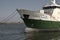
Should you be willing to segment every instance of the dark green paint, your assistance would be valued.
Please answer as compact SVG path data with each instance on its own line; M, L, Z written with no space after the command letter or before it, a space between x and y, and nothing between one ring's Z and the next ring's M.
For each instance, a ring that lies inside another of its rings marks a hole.
M23 19L23 20L27 27L33 28L44 29L59 29L60 27L60 22L54 21L48 21L40 20L28 19Z

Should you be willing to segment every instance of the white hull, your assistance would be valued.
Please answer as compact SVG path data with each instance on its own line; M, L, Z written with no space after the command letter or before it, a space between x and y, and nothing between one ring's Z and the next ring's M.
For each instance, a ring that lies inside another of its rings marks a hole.
M36 20L47 20L47 21L60 21L60 13L57 12L60 12L60 9L57 8L53 10L51 10L51 11L54 11L52 12L52 15L46 14L46 13L44 13L44 10L40 10L40 11L29 11L29 10L23 10L21 9L21 10L18 10L19 13L21 17L24 18L24 16L23 16L24 14L29 15L29 18L28 19L36 19ZM50 10L49 11L50 11Z

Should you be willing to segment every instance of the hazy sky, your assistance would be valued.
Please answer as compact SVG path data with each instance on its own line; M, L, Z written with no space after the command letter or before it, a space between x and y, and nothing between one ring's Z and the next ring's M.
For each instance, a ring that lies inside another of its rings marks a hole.
M40 10L45 4L50 3L50 0L0 0L0 21L11 14L12 13L17 9L22 9L35 10ZM12 19L10 20L13 21L19 21L20 17L19 19L19 14L17 12L17 15ZM57 0L57 3L60 4L60 0Z

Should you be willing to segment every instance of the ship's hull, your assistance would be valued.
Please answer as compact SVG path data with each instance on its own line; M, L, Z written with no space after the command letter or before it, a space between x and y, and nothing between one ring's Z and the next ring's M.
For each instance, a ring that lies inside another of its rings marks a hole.
M23 20L27 27L31 28L42 29L59 29L60 27L60 22L56 21L51 21L41 20L29 19L23 19Z
M58 14L58 12L60 12L60 9L55 9L54 11L53 9L50 10L48 11L47 10L44 10L44 12L43 11L41 12L40 11L29 11L29 10L17 10L27 27L29 27L29 28L36 28L36 29L60 29L60 13ZM58 10L58 11L57 10ZM52 12L51 11L52 11ZM56 11L57 11L57 12ZM50 12L51 12L51 13ZM52 14L51 14L52 13Z

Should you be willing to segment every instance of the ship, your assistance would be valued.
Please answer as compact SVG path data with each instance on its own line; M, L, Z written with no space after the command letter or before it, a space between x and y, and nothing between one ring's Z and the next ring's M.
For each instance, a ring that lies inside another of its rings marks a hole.
M30 10L22 9L16 9L19 14L21 18L24 22L28 28L43 29L60 29L60 4L59 6L56 2L56 0L51 0L51 4L46 4L48 5L43 6L41 10L34 11Z

